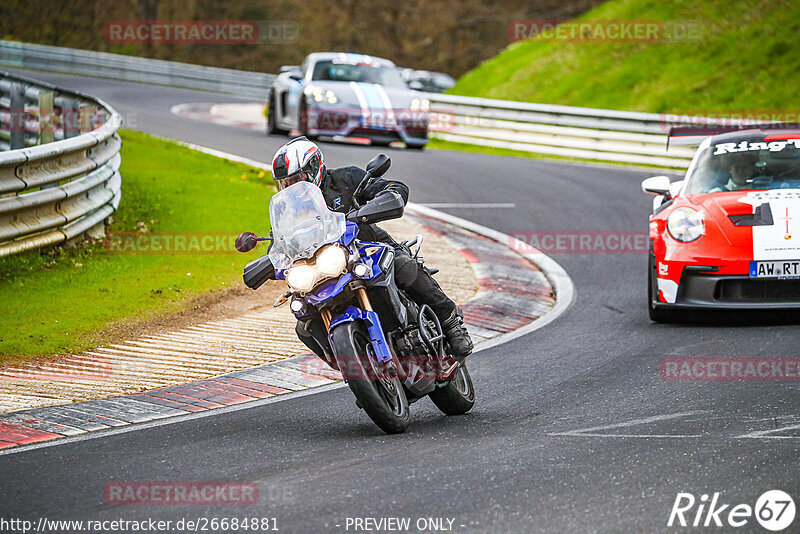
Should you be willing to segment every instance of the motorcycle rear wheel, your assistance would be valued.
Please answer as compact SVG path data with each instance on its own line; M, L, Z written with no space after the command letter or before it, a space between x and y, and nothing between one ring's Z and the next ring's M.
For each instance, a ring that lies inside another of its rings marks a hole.
M349 387L364 410L376 425L388 434L403 433L410 424L409 404L400 381L391 362L384 369L374 369L376 360L371 342L365 326L359 321L342 324L334 328L331 334L332 345L339 367L347 381Z
M466 413L474 406L475 400L475 392L471 377L464 363L461 363L455 373L453 379L448 382L446 386L435 390L428 395L440 411L447 415L460 415Z

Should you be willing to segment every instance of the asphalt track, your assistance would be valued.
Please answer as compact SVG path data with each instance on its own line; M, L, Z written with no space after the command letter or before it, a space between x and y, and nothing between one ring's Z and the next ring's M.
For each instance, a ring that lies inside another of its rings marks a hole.
M406 434L386 437L357 409L350 391L339 389L237 411L0 456L0 517L66 519L233 517L275 517L282 532L346 532L347 518L369 517L452 518L454 532L669 532L667 521L678 492L719 495L723 503L753 505L765 490L780 489L800 498L797 461L800 443L800 393L796 382L672 382L661 379L658 362L665 357L797 357L800 335L795 324L652 325L645 309L645 253L553 255L574 280L578 299L564 315L544 328L477 355L469 362L479 398L473 411L466 416L446 418L427 400L412 406L414 422ZM407 182L417 203L514 203L514 208L443 210L505 233L524 231L644 231L650 200L639 191L639 181L652 172L433 150L420 153L384 148L394 161L390 176ZM171 105L189 102L231 102L230 96L31 72L36 77L99 96L125 114L130 127L267 162L284 138L182 119L169 114ZM103 488L109 481L213 481L246 481L259 483L260 500L251 506L109 506L103 502ZM328 165L364 164L376 152L375 148L321 143ZM741 532L764 531L752 517Z

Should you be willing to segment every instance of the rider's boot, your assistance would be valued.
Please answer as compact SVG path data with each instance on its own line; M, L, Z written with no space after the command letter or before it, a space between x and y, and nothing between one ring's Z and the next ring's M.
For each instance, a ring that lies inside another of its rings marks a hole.
M450 347L451 354L457 361L461 362L472 353L473 347L473 343L469 334L463 323L463 319L457 308L449 317L442 321L441 326Z

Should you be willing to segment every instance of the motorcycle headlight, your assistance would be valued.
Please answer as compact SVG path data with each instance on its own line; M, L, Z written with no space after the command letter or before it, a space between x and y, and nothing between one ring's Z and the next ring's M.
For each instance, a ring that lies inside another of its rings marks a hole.
M702 217L693 209L686 207L676 208L669 216L667 223L667 228L670 235L676 240L682 242L690 242L695 240L704 234L704 223Z
M315 264L318 271L323 277L331 277L340 274L346 269L347 263L347 255L344 248L336 246L330 245L322 249L318 255Z
M312 290L316 279L314 267L306 264L301 264L290 267L286 274L286 282L293 290L304 293Z

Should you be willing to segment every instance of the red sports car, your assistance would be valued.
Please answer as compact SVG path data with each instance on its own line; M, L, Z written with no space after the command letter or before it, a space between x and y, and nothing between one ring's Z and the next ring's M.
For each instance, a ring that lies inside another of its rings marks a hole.
M800 308L800 130L768 130L754 129L709 136L701 143L682 181L671 183L666 175L651 177L642 182L643 191L655 195L653 212L649 220L650 253L649 258L648 297L650 319L656 321L674 320L688 309Z

